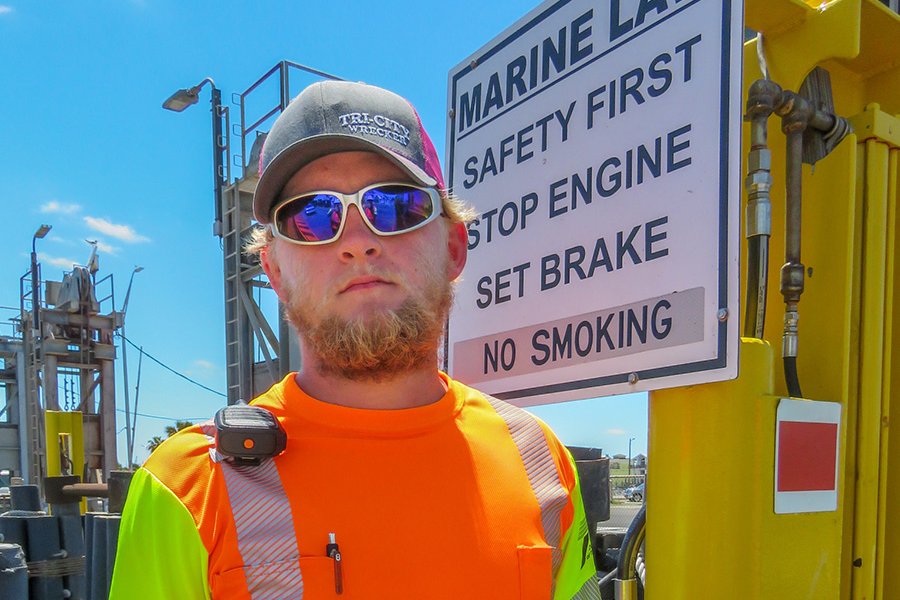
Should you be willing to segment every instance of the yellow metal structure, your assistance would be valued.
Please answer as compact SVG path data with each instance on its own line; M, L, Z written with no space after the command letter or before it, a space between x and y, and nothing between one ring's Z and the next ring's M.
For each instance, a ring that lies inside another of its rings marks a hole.
M795 90L816 65L830 71L836 113L851 119L855 131L813 169L803 166L802 259L807 268L806 288L799 305L800 341L798 368L804 394L811 399L841 403L839 506L836 512L776 515L774 509L775 413L778 399L787 395L780 357L783 304L779 290L779 270L784 254L784 141L778 117L769 119L769 145L772 151L773 215L765 340L742 339L739 378L735 381L653 392L650 396L649 450L654 464L648 475L647 534L647 596L650 600L743 599L900 600L900 570L892 566L900 555L900 433L891 438L891 411L900 416L900 376L900 301L894 296L900 270L897 241L898 166L900 149L900 17L875 0L837 0L827 3L792 0L746 0L745 25L764 34L764 49L771 79L786 89ZM744 46L744 89L761 76L755 39ZM749 134L745 128L743 155L747 155Z
M83 414L77 411L68 412L46 410L45 415L47 475L53 477L64 475L76 475L80 477L84 476L85 461L83 427ZM81 507L82 514L86 509L86 500L81 500Z

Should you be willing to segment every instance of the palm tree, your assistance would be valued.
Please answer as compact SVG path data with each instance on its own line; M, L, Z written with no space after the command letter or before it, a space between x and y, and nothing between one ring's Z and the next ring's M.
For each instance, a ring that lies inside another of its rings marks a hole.
M164 440L159 436L155 436L149 440L146 445L147 450L152 453Z
M166 439L167 439L181 430L193 425L193 423L189 421L176 421L175 425L169 425L165 427ZM155 436L149 440L146 445L147 450L152 453L164 440L159 436Z
M189 421L176 421L175 426L169 425L165 427L165 431L167 438L170 437L179 431L193 425L193 423Z

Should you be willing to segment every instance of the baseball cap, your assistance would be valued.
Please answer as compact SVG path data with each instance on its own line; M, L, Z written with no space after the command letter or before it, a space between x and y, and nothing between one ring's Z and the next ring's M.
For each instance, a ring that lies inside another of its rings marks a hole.
M259 171L260 177L254 196L253 205L254 216L260 224L271 223L270 213L281 191L293 175L305 165L328 154L349 151L367 151L380 154L395 163L420 185L445 190L437 153L415 110L409 102L397 94L375 86L362 83L326 80L311 84L292 100L275 122L267 136L260 157Z

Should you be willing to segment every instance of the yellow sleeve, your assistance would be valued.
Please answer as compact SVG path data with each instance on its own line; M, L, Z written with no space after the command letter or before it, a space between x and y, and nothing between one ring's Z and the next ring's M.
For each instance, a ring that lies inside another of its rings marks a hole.
M574 486L569 493L573 508L573 522L564 534L561 543L562 559L558 570L554 575L554 600L601 600L592 548L591 537L588 527L576 468L568 452L564 451L564 458L570 461L575 480Z
M122 518L109 600L160 600L174 598L182 600L211 600L207 574L209 558L191 514L181 501L149 471L140 468L136 473L130 486Z

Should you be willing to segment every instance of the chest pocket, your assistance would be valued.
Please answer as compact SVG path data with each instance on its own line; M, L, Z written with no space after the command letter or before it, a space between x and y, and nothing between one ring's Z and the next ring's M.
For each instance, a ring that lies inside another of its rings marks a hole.
M548 546L519 546L517 550L518 554L520 585L520 599L525 600L551 600L553 581L552 576L552 548Z
M212 575L211 582L211 595L214 600L235 600L246 597L243 591L250 581L262 582L253 590L249 590L251 598L280 599L292 599L311 598L317 600L328 600L348 597L345 590L344 596L338 596L335 587L334 561L327 557L301 557L296 560L270 563L249 567L240 567Z

